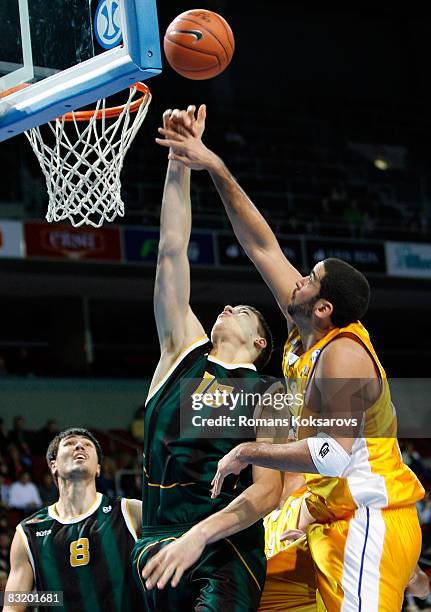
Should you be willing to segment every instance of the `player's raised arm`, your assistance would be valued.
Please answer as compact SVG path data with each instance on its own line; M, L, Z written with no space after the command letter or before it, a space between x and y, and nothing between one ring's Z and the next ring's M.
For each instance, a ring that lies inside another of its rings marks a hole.
M204 330L189 306L190 292L190 267L188 257L188 248L191 230L190 174L190 170L176 161L169 161L163 193L160 223L160 237L154 295L154 309L162 359L169 368L170 364L187 345L204 335ZM166 111L163 117L165 127L168 127L176 112Z
M31 592L34 580L32 568L20 534L17 531L12 542L10 554L10 560L11 568L6 586L5 603L4 602L3 612L24 612L27 608L27 604L19 605L14 602L12 606L7 604L7 593L19 591Z
M182 112L181 117L183 129L169 130L160 130L166 138L156 140L161 146L171 147L170 159L183 162L187 167L200 170L205 169L209 172L224 205L238 240L259 271L274 295L283 313L287 316L286 308L290 302L296 282L302 277L298 270L287 260L273 232L265 219L218 156L203 144L200 133L194 129L200 120L205 120L205 106L200 106L197 123L189 113Z

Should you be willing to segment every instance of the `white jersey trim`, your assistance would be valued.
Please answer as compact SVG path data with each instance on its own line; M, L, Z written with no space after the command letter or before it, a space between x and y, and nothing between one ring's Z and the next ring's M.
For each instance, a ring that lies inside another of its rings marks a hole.
M85 513L76 516L70 519L61 519L58 515L55 509L55 504L48 507L48 513L51 518L62 524L72 524L77 523L85 519L93 514L99 507L101 503L103 497L101 493L97 493L95 501L91 505L89 509Z
M129 531L136 542L138 539L137 533L135 528L133 525L133 521L130 513L128 501L130 501L126 498L121 498L121 509L125 523Z
M28 540L27 536L21 524L18 524L16 528L22 538L25 549L32 567L33 574L34 578L34 581L36 581L36 577L35 566L33 557Z
M369 459L369 453L367 445L366 438L357 438L353 445L349 464L343 475L347 480L348 487L354 501L358 507L366 506L374 508L386 508L388 505L388 493L384 476L372 471Z
M233 369L244 368L249 369L255 371L257 371L255 365L251 363L227 363L211 355L209 355L207 359L210 361L220 365L227 369Z
M342 581L342 586L344 593L341 612L356 612L361 609L367 612L379 612L380 564L384 545L386 526L380 510L365 508L361 508L356 511L354 516L349 522L349 529L344 550L344 555Z

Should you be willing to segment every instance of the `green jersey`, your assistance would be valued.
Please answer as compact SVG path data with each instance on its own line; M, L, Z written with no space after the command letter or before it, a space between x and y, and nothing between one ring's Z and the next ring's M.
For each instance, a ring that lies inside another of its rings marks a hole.
M212 437L199 436L198 431L192 438L183 423L193 414L192 399L198 390L210 389L213 394L217 385L238 392L246 387L250 389L261 383L254 364L227 364L209 355L211 344L207 337L195 342L180 356L167 374L147 398L144 421L143 502L143 528L159 526L193 524L224 508L236 497L252 484L252 472L250 466L242 471L239 476L230 476L226 478L220 495L215 499L210 498L211 482L216 472L218 461L238 444L247 440L220 427ZM250 406L250 417L255 407ZM213 414L217 414L217 408L213 408Z
M56 513L55 505L43 508L21 522L17 528L22 538L33 569L35 586L38 591L63 591L63 609L67 612L131 612L139 609L142 605L142 598L133 580L130 555L137 538L127 506L127 499L109 498L98 493L96 500L88 512L68 521L61 520ZM52 610L51 607L39 607L39 610Z

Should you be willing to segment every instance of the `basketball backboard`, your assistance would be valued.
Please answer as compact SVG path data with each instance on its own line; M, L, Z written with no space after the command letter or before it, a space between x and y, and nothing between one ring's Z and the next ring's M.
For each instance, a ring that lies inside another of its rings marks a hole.
M70 111L91 104L126 88L137 81L143 81L162 72L156 0L48 0L0 0L0 97L0 142L33 127L47 122ZM12 88L19 89L11 93Z

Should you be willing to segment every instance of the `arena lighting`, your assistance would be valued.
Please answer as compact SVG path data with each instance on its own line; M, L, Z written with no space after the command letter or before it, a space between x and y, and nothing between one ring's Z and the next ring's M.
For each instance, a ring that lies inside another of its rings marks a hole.
M384 171L388 169L389 165L387 161L384 157L380 156L377 156L374 160L374 166L380 170Z

